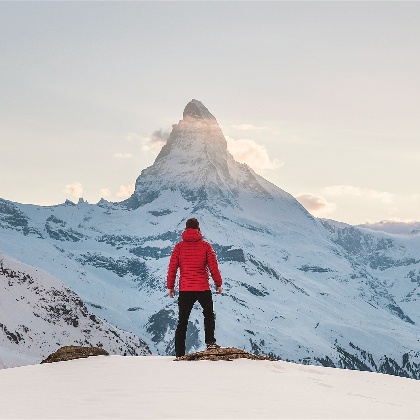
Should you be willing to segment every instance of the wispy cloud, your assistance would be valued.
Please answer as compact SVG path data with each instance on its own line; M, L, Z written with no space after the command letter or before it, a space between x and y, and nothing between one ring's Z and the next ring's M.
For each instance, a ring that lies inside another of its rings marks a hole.
M397 217L394 217L389 219L378 222L368 221L360 225L369 229L391 233L400 234L418 234L420 227L420 222L417 222L411 219L401 219Z
M325 194L336 196L340 196L347 195L367 198L379 200L385 204L389 204L393 202L395 197L394 194L387 192L383 192L372 189L356 187L357 186L343 185L336 185L330 186L324 189Z
M114 157L120 159L124 159L131 158L133 155L130 153L121 153L119 152L114 154Z
M335 203L328 202L325 198L321 196L308 193L299 193L295 198L312 214L317 217L323 216L324 215L329 214L335 211L337 207Z
M398 217L392 217L388 219L380 222L376 222L376 224L377 224L398 223L412 225L420 223L416 221L415 220L410 218L404 219L402 219Z
M141 135L137 133L133 132L131 132L127 134L126 139L127 140L131 142L138 141L140 139Z
M130 197L134 191L134 184L129 184L127 185L122 185L120 186L118 192L117 190L116 196L121 199L124 199Z
M241 124L237 125L232 125L232 129L233 128L237 130L248 131L255 131L270 130L270 128L265 126L258 126L251 124Z
M135 141L139 142L142 151L159 152L164 145L165 145L170 134L169 132L162 130L157 130L152 133L143 134L133 133L128 133L127 140L131 141Z
M100 192L100 196L103 198L107 198L111 196L111 190L108 188L103 188L98 192Z
M280 167L284 165L284 163L277 159L271 160L265 147L257 143L253 140L247 139L242 139L236 140L226 136L227 146L229 151L236 160L242 163L246 163L257 172L263 172L267 170L272 170Z
M73 196L77 198L79 198L82 196L83 192L83 186L80 182L76 182L76 183L66 185L64 191L64 192Z

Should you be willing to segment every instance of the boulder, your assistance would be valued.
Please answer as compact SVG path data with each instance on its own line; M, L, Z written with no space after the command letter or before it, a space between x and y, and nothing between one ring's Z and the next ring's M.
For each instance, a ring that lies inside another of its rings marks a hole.
M222 347L222 348L207 350L199 352L188 354L184 356L174 359L177 361L187 361L210 360L214 361L221 360L225 360L230 361L234 359L244 358L248 359L257 360L263 360L276 361L273 358L266 356L255 355L240 349L232 347Z
M49 363L77 359L82 358L86 358L92 356L104 355L108 357L109 353L103 349L98 347L92 347L70 346L66 346L62 347L55 352L51 354L44 360L40 363Z

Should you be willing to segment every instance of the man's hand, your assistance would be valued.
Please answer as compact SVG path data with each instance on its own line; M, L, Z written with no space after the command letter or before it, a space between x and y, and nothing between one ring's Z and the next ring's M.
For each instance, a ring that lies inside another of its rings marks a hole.
M174 298L174 289L168 289L168 295L170 298Z
M216 294L221 294L222 292L222 286L220 286L216 288Z

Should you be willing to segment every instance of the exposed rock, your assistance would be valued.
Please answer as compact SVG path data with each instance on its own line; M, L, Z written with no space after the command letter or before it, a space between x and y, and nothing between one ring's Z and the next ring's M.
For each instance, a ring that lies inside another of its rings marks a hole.
M62 347L55 352L51 354L44 360L40 363L49 363L77 359L82 358L86 358L91 356L95 356L102 355L108 356L110 354L106 351L98 347L92 347L70 346Z
M201 102L197 100L193 99L193 100L189 102L186 106L184 110L183 115L184 118L189 117L197 119L216 119Z
M240 349L232 347L226 347L222 348L202 351L185 355L176 359L178 361L185 361L208 360L216 361L219 360L225 360L230 361L234 359L242 358L256 360L265 360L274 361L276 360L267 356L261 356L252 354Z

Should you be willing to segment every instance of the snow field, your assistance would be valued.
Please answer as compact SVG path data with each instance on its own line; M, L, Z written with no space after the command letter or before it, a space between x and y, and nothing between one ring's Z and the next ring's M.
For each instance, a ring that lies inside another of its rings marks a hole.
M129 357L117 356L99 356L65 362L7 369L0 371L1 418L73 418L214 418L383 418L418 418L420 407L418 396L420 392L420 381L374 373L298 365L294 363L245 360L223 361L175 362L172 357L152 356Z

